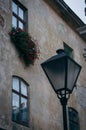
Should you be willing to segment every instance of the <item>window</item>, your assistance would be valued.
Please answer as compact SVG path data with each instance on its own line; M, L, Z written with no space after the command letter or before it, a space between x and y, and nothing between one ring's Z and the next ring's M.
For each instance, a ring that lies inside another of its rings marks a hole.
M63 43L64 45L64 50L69 57L73 58L73 49L70 47L65 43Z
M12 3L12 27L24 29L26 30L27 29L26 25L27 27L27 10L21 3L16 0L13 0Z
M28 126L28 86L26 82L20 78L15 76L13 76L13 80L12 93L12 120L23 125Z
M74 109L70 107L68 108L69 122L69 130L80 130L79 125L79 121L78 112Z

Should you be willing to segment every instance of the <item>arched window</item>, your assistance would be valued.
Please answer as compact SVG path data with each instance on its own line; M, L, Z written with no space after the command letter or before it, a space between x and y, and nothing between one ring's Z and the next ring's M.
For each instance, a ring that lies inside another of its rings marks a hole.
M13 76L12 92L12 120L18 123L23 125L28 126L28 85L22 78L15 76Z
M70 107L68 107L68 111L69 119L69 130L80 130L79 123L79 118L78 113L74 108Z

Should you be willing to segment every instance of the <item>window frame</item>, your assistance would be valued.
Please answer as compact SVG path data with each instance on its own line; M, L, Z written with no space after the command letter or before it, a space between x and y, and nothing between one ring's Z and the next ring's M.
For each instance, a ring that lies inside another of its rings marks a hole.
M21 125L22 125L27 127L29 127L29 112L30 112L30 109L28 109L28 106L30 108L30 104L29 104L29 96L28 95L30 95L28 94L29 87L28 87L29 86L28 83L23 79L21 77L17 76L14 75L14 76L12 76L12 105L13 105L13 101L14 99L13 99L13 94L15 94L19 96L19 112L20 112L21 98L23 98L27 100L27 115L28 115L27 123L26 124L22 122L22 119L19 121L13 119L13 117L12 117L12 121L17 123ZM16 90L13 89L13 78L17 78L19 80L19 92ZM24 84L26 84L26 87L27 87L27 96L24 95L24 94L21 93L21 82L23 82ZM13 113L13 110L12 110L12 113ZM20 117L21 117L21 114ZM13 107L13 106L12 106Z
M80 130L79 117L78 113L74 108L70 107L68 107L68 113L69 125L69 130L70 130L71 125L70 127L71 124L75 126L77 126L78 130ZM77 120L78 121L74 121L74 120L70 118L70 113L69 115L70 110L78 116L76 116Z
M13 7L12 10L12 18L13 16L17 19L17 23L16 28L19 28L19 23L20 21L23 25L23 29L26 31L27 31L28 25L28 12L27 8L18 1L16 0L12 0L12 5L13 3L14 2L17 6L17 14L13 11ZM24 15L23 20L20 16L19 18L19 8L23 10L24 14L22 15ZM12 24L12 26L13 26L13 25Z

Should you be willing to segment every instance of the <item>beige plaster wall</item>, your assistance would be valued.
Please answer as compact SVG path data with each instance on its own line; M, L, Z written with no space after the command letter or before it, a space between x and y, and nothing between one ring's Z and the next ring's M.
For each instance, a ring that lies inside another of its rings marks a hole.
M74 89L74 93L72 94L68 104L68 106L74 107L79 113L80 119L80 125L81 129L79 130L85 130L86 101L85 100L86 96L85 95L86 87L85 83L86 79L86 61L85 63L82 53L83 55L83 48L86 47L86 43L78 36L76 32L65 23L58 14L51 9L48 4L47 4L42 0L19 0L28 10L28 31L38 42L40 50L40 59L35 62L34 66L25 67L25 66L21 61L18 56L18 54L10 40L8 33L10 31L11 27L11 18L12 14L11 9L11 0L5 1L7 0L3 1L0 1L0 14L2 21L0 25L0 100L0 127L8 130L12 130L18 129L27 130L61 130L63 129L62 118L62 112L60 103L58 99L44 73L40 65L43 62L47 59L56 54L56 50L60 48L63 48L63 42L64 42L74 49L74 58L82 67L82 71L80 75L79 79L77 83L77 89ZM29 129L11 122L11 113L12 91L12 75L16 75L21 77L29 84L30 104L29 108L30 110L30 125Z

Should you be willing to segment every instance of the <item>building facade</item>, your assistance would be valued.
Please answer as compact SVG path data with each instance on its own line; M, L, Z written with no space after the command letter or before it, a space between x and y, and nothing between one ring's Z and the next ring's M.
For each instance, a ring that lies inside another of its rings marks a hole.
M3 130L63 130L63 120L62 109L58 98L57 97L45 75L40 65L43 62L52 56L56 54L56 49L65 49L68 53L68 54L72 55L73 59L82 66L82 70L79 77L76 87L73 92L68 102L67 110L68 114L68 124L69 130L85 130L86 122L85 124L86 118L86 71L86 64L85 60L83 56L83 49L86 48L86 42L77 30L80 27L85 25L72 11L65 3L63 0L58 1L54 0L1 0L0 3L0 129ZM26 66L20 57L18 51L15 47L10 38L9 32L11 31L12 27L19 28L28 32L31 36L33 38L38 42L38 46L40 51L39 59L35 61L34 65Z

